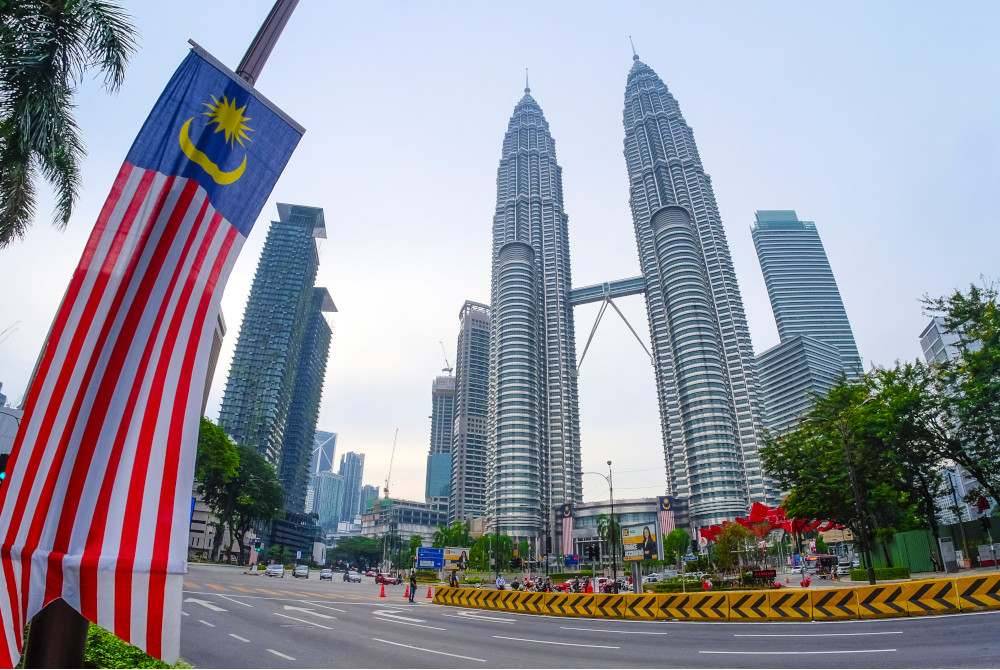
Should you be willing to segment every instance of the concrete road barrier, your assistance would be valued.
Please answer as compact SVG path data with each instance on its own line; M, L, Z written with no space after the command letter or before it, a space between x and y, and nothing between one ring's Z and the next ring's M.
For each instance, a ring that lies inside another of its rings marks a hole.
M1000 572L962 577L935 579L824 589L777 589L773 590L655 594L594 594L538 593L466 588L439 587L434 594L435 604L523 613L576 617L642 620L741 621L826 620L898 617L986 610L1000 610Z

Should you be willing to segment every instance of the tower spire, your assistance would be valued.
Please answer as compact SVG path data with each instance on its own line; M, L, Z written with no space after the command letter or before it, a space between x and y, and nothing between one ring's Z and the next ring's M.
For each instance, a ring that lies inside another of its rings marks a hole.
M628 37L632 51L633 55L633 60L639 60L639 58L636 52L636 51L633 40L631 35L628 35Z
M524 93L526 94L530 94L530 90L528 72L528 67L525 67L525 84Z

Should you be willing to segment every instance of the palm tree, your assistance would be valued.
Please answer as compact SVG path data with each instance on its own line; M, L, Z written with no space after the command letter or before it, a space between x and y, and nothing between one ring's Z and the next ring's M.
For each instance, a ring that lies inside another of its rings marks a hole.
M598 535L601 540L606 543L609 555L617 555L616 547L620 537L620 524L618 519L606 514L600 514L597 519L597 525Z
M116 4L107 0L4 0L0 5L0 176L0 249L24 236L34 216L36 200L35 179L39 175L52 184L56 195L55 226L63 229L70 219L80 180L79 168L85 149L72 113L76 89L86 71L95 67L103 76L105 89L114 93L122 83L128 61L136 48L136 33L129 16Z

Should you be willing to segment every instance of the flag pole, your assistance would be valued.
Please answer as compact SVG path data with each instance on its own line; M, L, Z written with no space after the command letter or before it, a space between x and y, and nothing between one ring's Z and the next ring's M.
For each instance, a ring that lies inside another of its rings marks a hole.
M32 618L24 658L24 668L83 668L85 649L90 622L62 598L53 601ZM253 87L299 0L276 0L238 66L236 73ZM43 353L47 343L47 339L42 348Z

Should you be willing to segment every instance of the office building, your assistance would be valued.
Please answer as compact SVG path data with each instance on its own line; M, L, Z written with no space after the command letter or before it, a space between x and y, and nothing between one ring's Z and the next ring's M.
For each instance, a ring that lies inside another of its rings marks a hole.
M466 300L459 313L460 326L457 344L454 434L451 458L451 478L448 507L448 521L467 520L485 515L485 500L487 465L490 307L481 303Z
M310 470L311 474L316 474L322 471L332 471L335 461L335 457L337 438L337 433L319 430L314 432L312 459Z
M453 437L456 382L455 376L437 376L432 383L432 404L430 444L427 460L425 491L425 500L437 509L447 512L451 478L451 452Z
M795 335L757 356L757 367L763 398L765 425L770 433L779 435L796 427L804 414L812 407L814 396L826 394L835 383L844 376L844 363L839 349L830 343L805 335Z
M487 512L491 525L516 539L536 543L552 530L548 513L552 505L582 500L582 494L574 322L568 294L571 287L568 217L564 211L561 168L557 162L555 144L542 110L526 85L523 96L514 108L503 142L497 176L497 196L493 227L488 445Z
M0 383L0 408L6 407L7 403L7 396L3 394L2 389L2 383ZM220 319L221 317L221 311L220 313ZM212 369L214 368L209 368Z
M314 284L318 267L318 257L315 240L326 236L323 209L278 203L279 220L271 223L257 268L234 353L219 416L219 424L237 443L255 448L271 463L280 468L281 449L300 362L300 352L314 309Z
M304 512L307 486L311 478L310 468L314 446L314 439L332 334L324 313L337 311L326 288L313 288L312 300L298 357L298 365L282 445L279 475L285 494L285 506L288 511Z
M924 357L928 364L943 363L957 360L961 354L961 339L958 334L947 330L944 317L935 315L920 334L919 338ZM970 348L975 349L979 347L978 343L971 343Z
M324 530L331 531L336 530L338 523L342 520L346 489L344 476L326 470L314 476L314 498L312 512L318 516L319 524Z
M371 510L361 515L361 536L373 538L388 538L393 554L399 554L392 557L393 562L400 565L398 558L405 555L410 537L421 536L424 547L432 544L435 531L446 522L446 513L427 503L396 498L381 498L375 500Z
M799 220L794 210L758 210L752 230L752 235L781 341L785 342L796 335L803 335L827 342L839 349L844 365L845 375L849 378L859 378L863 372L863 365L837 284L825 250L814 222Z
M623 120L625 131L624 150L630 188L630 203L645 291L664 445L668 494L688 499L692 522L697 528L746 514L750 501L774 499L759 463L758 448L762 428L752 346L740 292L711 181L703 167L691 128L687 125L678 104L659 76L636 56L626 82Z
M378 486L366 484L361 487L360 498L360 505L359 514L365 514L371 507L373 502L378 498L379 491Z
M351 521L360 513L360 500L365 458L364 454L353 452L347 452L341 457L339 473L344 480L344 500L340 515L340 521Z

